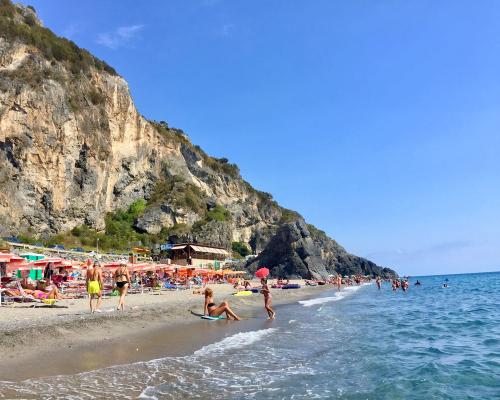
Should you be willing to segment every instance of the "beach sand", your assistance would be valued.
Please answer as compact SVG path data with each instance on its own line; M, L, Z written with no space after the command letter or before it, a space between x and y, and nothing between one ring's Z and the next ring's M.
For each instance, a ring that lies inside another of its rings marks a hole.
M208 285L214 289L216 302L227 300L235 312L245 320L240 322L228 321L208 321L200 319L199 315L203 312L203 295L193 294L193 290L163 292L159 295L148 293L128 295L126 299L126 311L120 312L115 310L118 299L114 297L104 299L102 306L103 313L90 314L87 299L65 300L58 302L58 307L42 307L32 308L32 303L17 304L11 307L0 307L0 379L16 381L31 378L89 371L113 365L126 364L168 356L185 355L231 332L249 329L252 324L271 324L263 307L263 297L259 293L246 297L231 296L234 291L231 285ZM333 286L328 285L292 290L272 289L273 305L279 306L315 296L325 290L333 290Z

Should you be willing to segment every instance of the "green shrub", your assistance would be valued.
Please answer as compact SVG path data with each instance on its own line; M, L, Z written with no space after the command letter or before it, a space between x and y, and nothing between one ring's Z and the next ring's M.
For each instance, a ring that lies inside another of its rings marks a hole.
M147 204L146 200L145 200L141 198L135 201L129 206L128 213L131 217L131 218L136 219L143 214L146 208Z
M177 208L185 208L203 216L206 210L205 203L205 197L198 187L185 181L182 177L175 175L177 176L170 176L157 182L150 195L148 202L149 205L157 205L165 202Z
M280 222L283 223L287 223L301 218L301 215L295 211L289 209L283 208L281 208L282 215L281 216Z
M329 239L328 238L327 234L323 231L317 228L313 225L312 224L308 224L306 225L310 233L313 238L325 239Z
M22 243L31 244L35 244L37 241L38 240L34 237L28 234L21 234L23 233L19 234L18 233L17 237Z
M97 243L97 239L99 239L99 248L104 251L117 250L122 251L127 250L135 243L149 244L158 242L162 239L157 236L140 233L134 229L134 224L137 218L145 211L146 203L145 199L138 199L131 204L127 209L119 209L113 212L109 213L105 216L105 232L99 232L84 225L75 227L71 231L54 236L47 240L47 245L54 244L63 244L68 247L75 247L82 246L88 248L95 248Z
M117 74L114 69L103 61L98 59L92 55L86 50L78 47L74 42L58 36L48 29L38 25L34 17L28 16L24 18L24 24L16 22L14 19L15 14L18 13L17 9L10 0L0 0L0 28L1 36L7 39L14 40L18 40L28 45L36 47L49 60L53 59L68 64L72 73L88 72L91 67L107 72L113 75Z
M172 142L185 145L194 149L194 147L190 141L186 138L186 134L180 129L176 128L172 128L168 126L167 122L163 121L158 122L153 120L149 121L152 125L157 131L159 133L168 140Z
M251 254L251 252L248 246L243 242L232 242L232 250L234 254L243 258Z
M228 210L223 207L222 205L218 204L216 204L214 208L206 213L206 215L205 219L208 221L213 221L211 220L222 222L230 220L231 216L231 215Z

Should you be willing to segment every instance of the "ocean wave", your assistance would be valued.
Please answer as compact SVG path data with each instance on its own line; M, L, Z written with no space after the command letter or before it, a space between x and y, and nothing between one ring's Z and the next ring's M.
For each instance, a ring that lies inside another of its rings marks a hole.
M316 298L308 300L302 300L298 302L304 306L304 307L308 307L316 305L319 305L324 303L336 301L340 300L347 296L340 294L342 293L336 293L335 296L328 297Z
M233 349L236 349L247 346L252 344L277 331L275 327L261 330L245 332L241 332L225 338L218 342L205 346L194 352L193 356L207 356L215 353L218 355L222 352Z
M343 288L341 292L336 292L334 296L316 298L307 300L298 301L298 303L303 305L305 307L309 307L326 303L331 302L338 301L352 294L358 290L362 287L372 283L364 283L358 286L350 286Z

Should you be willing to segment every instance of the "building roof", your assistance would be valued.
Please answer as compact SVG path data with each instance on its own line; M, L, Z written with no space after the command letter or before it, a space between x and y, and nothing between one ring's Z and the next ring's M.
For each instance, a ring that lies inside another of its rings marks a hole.
M171 250L180 250L184 249L188 246L190 246L194 251L199 252L205 253L218 254L226 256L229 255L229 252L223 249L209 246L204 246L192 244L181 244L177 245L174 245Z

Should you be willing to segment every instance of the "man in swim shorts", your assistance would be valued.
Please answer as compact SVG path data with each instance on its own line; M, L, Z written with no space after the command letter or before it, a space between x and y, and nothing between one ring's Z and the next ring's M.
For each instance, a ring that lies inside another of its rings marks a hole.
M102 274L102 270L100 264L97 262L95 262L93 268L89 268L87 271L86 284L87 282L87 291L89 295L89 300L91 313L100 312L99 308L102 302L102 289L103 285ZM93 301L96 297L97 299L95 307L93 305Z

